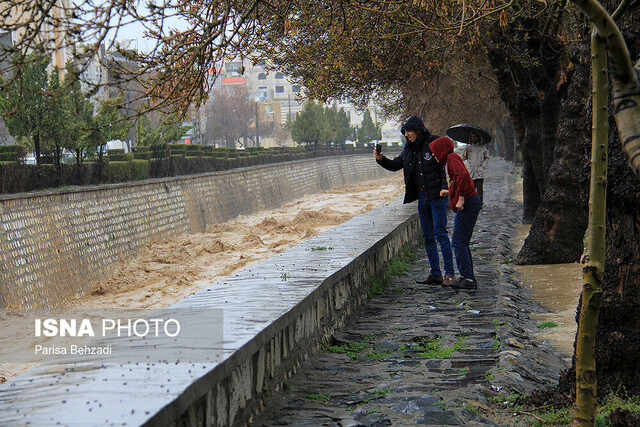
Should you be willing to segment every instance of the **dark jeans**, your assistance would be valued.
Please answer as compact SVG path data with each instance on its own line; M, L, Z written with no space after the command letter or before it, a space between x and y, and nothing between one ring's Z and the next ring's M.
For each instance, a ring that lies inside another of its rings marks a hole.
M482 204L478 195L475 195L464 201L463 210L458 210L454 219L454 225L451 243L455 254L456 262L460 275L471 280L475 280L472 258L470 248L470 243L473 232Z
M483 202L483 183L484 179L475 179L473 180L476 191L477 192L481 202L481 206Z
M437 251L436 241L439 243L444 263L445 274L453 276L454 272L453 259L451 245L447 231L447 213L449 201L447 197L428 201L423 193L419 193L418 205L418 209L421 226L425 243L425 248L429 261L432 276L443 276L440 268L438 250Z

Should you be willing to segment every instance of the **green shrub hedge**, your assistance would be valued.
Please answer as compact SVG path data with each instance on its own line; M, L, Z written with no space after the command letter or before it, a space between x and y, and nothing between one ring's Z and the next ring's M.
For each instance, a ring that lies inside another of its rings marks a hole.
M136 159L131 161L131 180L140 180L149 178L149 161L141 159Z
M131 176L131 162L127 161L112 161L105 163L103 173L104 171L104 179L106 183L114 183L125 182L129 180Z
M124 153L123 149L109 150L102 162L95 159L79 164L45 164L46 160L52 163L53 159L41 158L41 165L25 165L20 161L24 156L24 148L20 146L0 146L0 156L7 153L16 153L13 157L19 155L18 160L0 160L0 193L12 193L32 191L63 186L92 185L107 183L117 183L150 178L166 177L202 173L240 167L250 167L255 165L296 160L328 155L362 153L370 153L370 146L355 147L351 145L343 146L324 146L277 147L271 148L251 147L241 150L194 145L171 144L153 147L134 147L131 153Z
M200 145L195 144L191 144L186 146L186 155L189 156L193 157L197 156L201 156L203 151L202 150L202 146Z
M0 147L0 161L19 161L23 159L26 155L26 151L25 147L18 145L4 145Z
M170 151L172 156L177 155L183 155L186 153L187 149L187 145L183 144L168 144L168 147Z
M105 158L106 160L110 162L117 161L129 161L134 159L134 153L111 153L113 154L108 154Z
M135 152L133 153L134 159L142 159L147 160L151 159L152 155L152 152L150 151L144 151L140 152Z

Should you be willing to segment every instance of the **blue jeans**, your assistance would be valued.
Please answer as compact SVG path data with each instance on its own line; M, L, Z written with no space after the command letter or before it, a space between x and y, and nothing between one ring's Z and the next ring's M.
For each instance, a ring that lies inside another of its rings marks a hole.
M453 276L454 272L453 259L451 245L447 231L447 213L449 201L446 197L428 201L423 193L419 193L418 204L418 209L421 226L425 243L425 249L430 263L431 275L437 277L443 277L440 268L439 258L436 241L439 243L444 263L445 274Z
M478 195L475 195L464 201L463 209L458 211L454 219L454 225L451 243L455 254L456 262L460 275L471 280L475 280L472 258L470 248L470 243L473 232L482 204Z

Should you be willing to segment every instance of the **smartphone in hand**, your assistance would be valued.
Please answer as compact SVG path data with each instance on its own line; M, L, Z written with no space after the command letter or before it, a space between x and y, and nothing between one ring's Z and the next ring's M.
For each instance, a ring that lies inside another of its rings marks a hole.
M382 152L381 146L380 144L376 144L375 147L376 152L379 154L383 153Z

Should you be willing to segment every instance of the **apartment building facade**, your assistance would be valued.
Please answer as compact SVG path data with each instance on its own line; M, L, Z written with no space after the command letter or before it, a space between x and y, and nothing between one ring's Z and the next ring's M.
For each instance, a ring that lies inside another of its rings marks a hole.
M294 82L281 72L266 69L263 62L259 62L254 66L248 61L235 60L227 62L212 71L218 74L213 88L236 85L245 85L258 103L260 114L259 119L264 122L273 122L280 127L287 122L287 118L294 120L297 113L302 111L306 102L304 98L304 88L298 83ZM351 126L360 126L363 119L364 111L359 110L345 97L332 102L338 109L343 108L350 120ZM396 123L386 123L380 122L384 134L393 137ZM369 110L374 121L377 121L377 113L374 105Z

